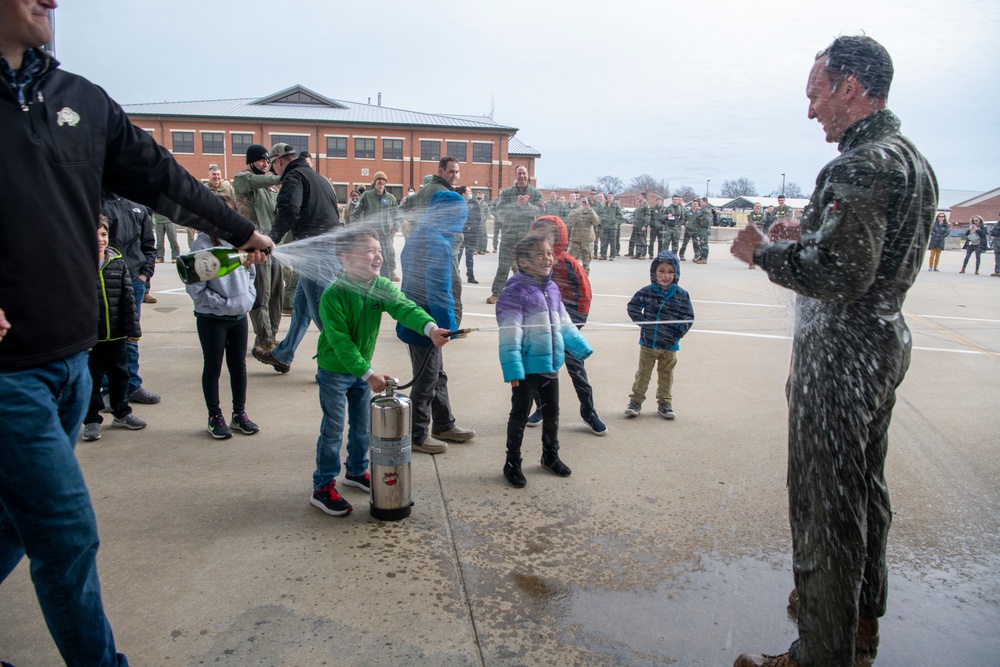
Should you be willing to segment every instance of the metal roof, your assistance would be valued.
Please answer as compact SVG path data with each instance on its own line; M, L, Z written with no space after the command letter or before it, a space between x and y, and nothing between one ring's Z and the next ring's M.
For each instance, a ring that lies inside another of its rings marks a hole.
M508 155L541 157L540 152L523 142L515 136L510 136L508 144Z
M263 98L256 98L154 103L121 105L129 115L185 117L210 117L236 119L271 120L376 125L414 125L471 129L484 129L516 132L517 128L500 124L485 116L469 116L425 113L362 103L326 98L304 87L297 85ZM305 104L285 103L277 101L296 94L315 99L316 103Z

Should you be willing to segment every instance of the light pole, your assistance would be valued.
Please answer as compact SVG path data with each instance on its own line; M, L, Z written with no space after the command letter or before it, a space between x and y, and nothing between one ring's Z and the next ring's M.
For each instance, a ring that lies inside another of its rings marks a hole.
M782 173L782 180L781 195L784 196L785 188L785 173Z
M705 193L706 199L709 195L709 190L710 180L709 178L706 182L706 195Z

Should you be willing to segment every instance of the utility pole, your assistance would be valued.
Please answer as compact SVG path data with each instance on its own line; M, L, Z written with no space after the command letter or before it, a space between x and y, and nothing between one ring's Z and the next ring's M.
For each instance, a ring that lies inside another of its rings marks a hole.
M707 198L709 195L709 191L710 179L708 179L706 183L706 192L705 197Z
M782 173L782 180L781 195L784 196L785 190L785 173Z

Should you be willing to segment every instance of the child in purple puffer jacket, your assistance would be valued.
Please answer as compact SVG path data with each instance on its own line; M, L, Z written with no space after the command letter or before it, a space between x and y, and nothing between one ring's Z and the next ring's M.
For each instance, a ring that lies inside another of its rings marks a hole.
M553 260L552 248L546 236L532 232L514 247L515 261L519 269L507 282L496 303L496 316L500 327L499 352L504 378L512 386L512 408L508 419L506 461L502 472L512 487L521 488L527 484L521 468L521 447L524 430L534 400L537 394L543 416L542 453L541 464L561 476L570 476L571 470L558 457L558 371L563 364L565 350L581 361L590 356L593 350L569 317L563 305L559 289L550 279Z

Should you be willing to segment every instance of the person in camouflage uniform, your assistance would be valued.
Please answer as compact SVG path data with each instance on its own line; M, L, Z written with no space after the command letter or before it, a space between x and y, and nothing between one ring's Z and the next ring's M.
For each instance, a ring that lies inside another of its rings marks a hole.
M500 241L497 273L491 287L491 296L486 299L488 304L495 304L514 265L514 245L528 234L535 219L543 213L542 193L528 183L528 171L523 165L516 168L514 185L501 191L496 208L496 214L500 217L503 233Z
M644 259L647 245L646 240L646 233L650 223L651 209L647 200L647 194L644 192L640 194L640 203L634 210L632 218L632 223L633 227L629 242L629 251L627 256L637 259Z
M798 638L781 656L741 655L733 665L852 667L857 655L871 657L878 649L879 618L886 613L888 585L886 551L891 512L885 471L889 427L897 390L907 371L913 341L902 312L903 302L919 271L938 203L938 186L933 170L911 141L900 134L900 121L885 105L894 69L888 52L868 36L841 36L817 56L807 84L808 116L821 122L828 142L837 143L840 155L822 168L795 235L793 222L775 223L770 244L752 225L741 230L730 251L742 261L755 261L773 282L797 292L791 368L786 390L788 405L788 486Z
M663 216L663 245L672 252L676 254L678 252L682 233L686 224L688 217L688 211L683 205L683 198L677 194L671 197L671 204L665 208Z
M615 194L607 193L599 251L599 259L613 261L619 252L619 234L620 226L625 219L620 205L615 200Z
M697 211L693 216L694 246L696 257L692 260L696 264L706 264L709 252L709 242L712 224L716 214L714 208L708 202L707 197L702 197L700 201L700 205Z

